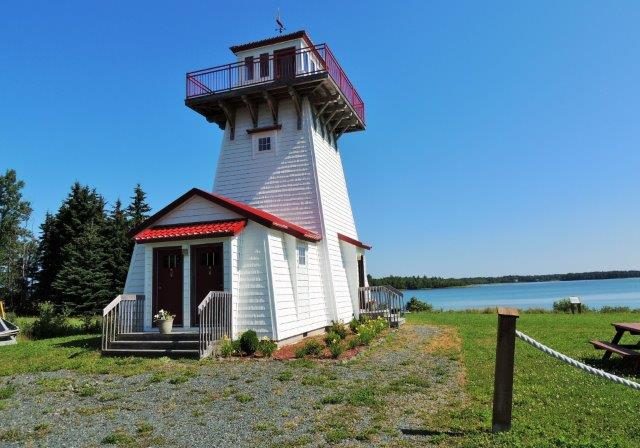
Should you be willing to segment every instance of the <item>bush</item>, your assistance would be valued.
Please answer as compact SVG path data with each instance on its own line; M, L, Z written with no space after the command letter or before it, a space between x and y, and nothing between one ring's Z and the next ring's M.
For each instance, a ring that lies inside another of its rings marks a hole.
M361 325L358 329L358 334L357 338L360 345L368 345L372 342L376 335L376 333L374 329L370 327L365 325Z
M240 340L240 347L242 351L248 355L252 355L257 351L259 342L256 332L253 330L247 330L241 335Z
M82 318L82 332L89 334L97 334L102 332L102 319L100 316L84 315Z
M34 321L31 331L31 335L35 338L47 338L63 336L73 334L73 329L68 320L68 313L66 309L63 309L59 312L57 312L54 305L50 302L42 302L38 308L39 314L38 318Z
M339 334L336 333L331 331L332 332L328 332L324 337L324 341L327 346L332 343L332 341L336 340L339 341L342 339Z
M602 313L624 313L631 312L631 311L630 307L624 306L604 306L598 310Z
M355 334L357 332L357 328L360 324L360 321L358 320L354 317L348 324L351 331L351 332Z
M348 341L347 345L348 349L353 349L357 347L360 343L359 338L356 336Z
M345 349L344 345L340 339L336 339L327 345L331 354L334 359L338 358L344 351Z
M233 355L235 351L234 347L233 342L229 337L225 335L222 340L220 344L219 350L220 354L224 359Z
M270 358L277 348L277 344L268 337L263 337L259 342L258 346L258 350L264 357Z
M327 332L329 333L333 333L337 334L340 338L341 339L345 339L347 335L347 329L343 323L338 321L332 321L332 325L328 328Z
M406 306L406 310L412 312L428 312L433 311L433 307L431 304L424 302L420 300L416 297L412 297L409 301Z
M314 339L309 339L304 345L296 350L295 355L296 358L302 358L306 356L311 356L315 357L320 356L324 348L322 344L318 341Z
M553 302L553 308L554 312L571 312L571 304L569 299L567 298ZM585 312L589 310L587 306L585 304L581 304L582 312ZM578 308L576 304L576 313Z

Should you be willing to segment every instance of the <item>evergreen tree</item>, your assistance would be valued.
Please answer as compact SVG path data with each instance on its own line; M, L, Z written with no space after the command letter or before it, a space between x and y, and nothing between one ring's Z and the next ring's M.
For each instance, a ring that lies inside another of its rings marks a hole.
M134 228L138 226L148 218L151 208L146 201L146 194L142 189L141 185L138 183L134 189L134 196L131 197L131 202L126 211L130 228Z
M56 303L61 303L66 300L66 293L63 286L69 283L69 279L61 278L63 268L67 268L65 275L69 273L70 256L77 250L72 248L89 227L102 236L105 224L104 209L104 200L95 190L76 182L54 218L49 215L41 227L42 235L39 251L38 296L39 300L50 300ZM104 241L98 238L89 242L93 245L86 248L86 250L104 254ZM77 262L77 255L73 258Z
M80 235L64 247L61 254L64 262L52 286L61 302L72 309L76 313L87 313L94 314L100 311L112 298L111 281L107 264L107 259L104 249L104 240L99 223L88 223Z
M118 199L110 213L105 228L105 236L104 240L106 245L107 263L107 268L110 278L110 289L114 295L122 292L127 275L129 262L131 254L131 243L128 235L129 227L125 213L122 209L121 201Z
M26 288L30 285L27 266L29 257L32 253L33 241L32 235L25 226L31 214L32 209L28 201L23 200L22 191L25 185L23 181L17 179L16 170L7 170L5 174L0 176L0 295L8 300L10 306L15 307L20 300L25 300L29 292Z

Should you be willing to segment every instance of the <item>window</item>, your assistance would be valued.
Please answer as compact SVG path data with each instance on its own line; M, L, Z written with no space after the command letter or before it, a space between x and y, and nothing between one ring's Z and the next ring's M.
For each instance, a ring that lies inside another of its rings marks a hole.
M308 53L304 53L303 56L303 70L304 72L308 72L309 70L309 60Z
M301 266L306 266L307 261L306 250L307 252L306 246L302 245L298 245L300 246L297 246L297 257L298 265Z
M163 267L166 268L172 269L177 267L178 265L178 256L174 254L170 255L165 255L163 261Z
M261 78L268 77L269 75L269 54L267 53L262 53L264 54L260 54L260 76Z
M210 267L214 266L214 252L212 251L210 252L208 251L201 254L201 266Z
M254 74L254 60L253 56L247 56L249 57L245 57L245 68L246 80L253 80Z
M316 71L316 67L315 63L312 58L312 60L310 62L311 66L311 70L310 70L312 73Z
M271 138L269 137L260 137L258 140L258 151L267 151L271 150Z
M252 143L253 157L268 157L275 156L278 148L277 129L272 131L264 131L252 134Z

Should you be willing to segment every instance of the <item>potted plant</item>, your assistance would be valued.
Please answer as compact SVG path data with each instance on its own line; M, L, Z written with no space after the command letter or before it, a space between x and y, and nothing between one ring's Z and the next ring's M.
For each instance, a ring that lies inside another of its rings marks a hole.
M161 309L154 317L154 321L158 326L159 330L161 334L170 334L172 331L173 321L176 315L172 315L169 311Z

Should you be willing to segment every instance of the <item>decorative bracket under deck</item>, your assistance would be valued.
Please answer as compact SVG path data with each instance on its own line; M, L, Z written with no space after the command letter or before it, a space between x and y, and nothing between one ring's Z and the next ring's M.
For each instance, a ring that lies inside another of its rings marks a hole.
M230 128L230 140L234 140L235 134L235 109L230 109L223 101L218 101L218 106L222 109L229 124Z
M266 91L264 91L263 94L264 98L271 113L273 120L273 124L276 125L278 124L278 102Z
M252 120L253 125L254 129L258 127L258 108L256 104L250 101L246 95L242 95L241 98L248 110Z
M289 86L288 90L291 97L296 110L297 116L297 129L300 130L302 129L302 107L300 98L293 86Z

